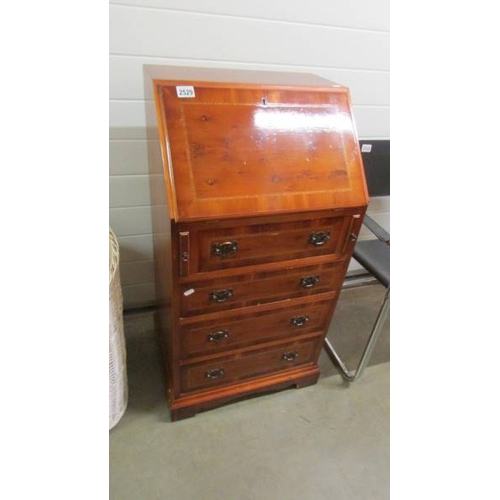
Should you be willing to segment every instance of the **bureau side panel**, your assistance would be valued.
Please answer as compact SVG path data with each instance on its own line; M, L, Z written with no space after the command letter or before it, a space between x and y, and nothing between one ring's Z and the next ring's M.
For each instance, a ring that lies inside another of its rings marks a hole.
M173 300L174 295L173 290L174 282L171 247L172 243L172 232L173 216L167 191L167 185L163 163L165 153L162 140L158 141L158 124L155 106L146 104L145 109L147 127L148 147L149 181L151 205L155 275L156 301L155 321L158 338L164 364L169 393L173 378L173 348L171 340L173 330L175 326L175 316ZM144 70L144 78L145 98L147 103L152 103L153 96L152 89L152 79L148 73ZM158 154L159 147L162 155Z

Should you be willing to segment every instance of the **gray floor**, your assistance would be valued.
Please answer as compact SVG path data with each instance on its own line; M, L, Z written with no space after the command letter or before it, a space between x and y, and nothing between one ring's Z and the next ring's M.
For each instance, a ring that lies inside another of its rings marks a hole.
M163 386L150 313L125 317L129 395L129 404L124 417L110 433L110 499L123 500L177 499L227 500L389 499L389 323L374 351L371 363L360 380L350 385L344 382L323 351L320 358L321 376L317 385L298 390L292 389L233 403L175 423L170 422L163 394ZM343 291L328 336L350 367L354 367L382 299L384 289L377 284Z

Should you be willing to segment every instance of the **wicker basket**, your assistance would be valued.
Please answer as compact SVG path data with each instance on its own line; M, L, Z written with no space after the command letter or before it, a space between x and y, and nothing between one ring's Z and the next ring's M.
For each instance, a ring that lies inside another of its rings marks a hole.
M116 237L111 229L109 231L109 429L112 429L119 421L123 415L127 406L128 398L128 391L126 365L126 353L123 323L123 302L119 271L119 246Z

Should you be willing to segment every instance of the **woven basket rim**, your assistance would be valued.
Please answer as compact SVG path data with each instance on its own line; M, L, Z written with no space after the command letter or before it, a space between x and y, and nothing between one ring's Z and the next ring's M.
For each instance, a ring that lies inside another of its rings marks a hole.
M116 236L110 227L109 229L109 284L111 285L118 268L119 262L119 245Z

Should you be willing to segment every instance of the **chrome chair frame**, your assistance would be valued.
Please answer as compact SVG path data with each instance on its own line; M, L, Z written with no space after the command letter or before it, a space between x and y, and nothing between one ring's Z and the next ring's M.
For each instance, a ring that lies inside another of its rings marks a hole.
M358 241L353 253L353 257L387 288L381 306L360 360L357 368L353 371L349 370L338 354L329 340L325 338L323 346L326 352L334 364L338 366L344 379L350 382L356 381L362 374L368 362L385 323L390 307L390 281L389 260L390 246L389 248L390 235L368 215L365 215L363 223L377 238L378 240Z

